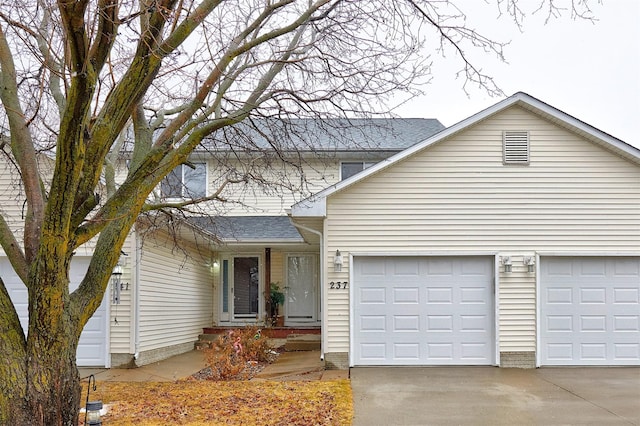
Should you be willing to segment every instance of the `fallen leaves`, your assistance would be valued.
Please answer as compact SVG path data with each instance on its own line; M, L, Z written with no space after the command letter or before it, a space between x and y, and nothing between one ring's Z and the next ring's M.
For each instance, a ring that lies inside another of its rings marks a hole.
M103 418L103 423L111 425L303 425L350 425L353 414L351 388L348 379L334 381L288 382L250 381L245 382L189 381L155 383L131 382L100 382L94 396L109 405L109 411Z

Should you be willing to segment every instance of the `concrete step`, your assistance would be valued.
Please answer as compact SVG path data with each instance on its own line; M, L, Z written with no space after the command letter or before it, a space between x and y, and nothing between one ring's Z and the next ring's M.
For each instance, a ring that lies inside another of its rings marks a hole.
M291 352L296 351L319 351L321 348L321 335L305 334L292 334L287 337L285 345L285 351Z
M220 336L219 334L200 334L198 337L199 341L205 341L212 342L217 341Z
M196 341L194 347L196 350L200 350L212 348L215 341L217 341L220 335L218 334L213 334L203 333L198 336L198 341Z
M196 341L194 345L194 349L196 350L200 350L209 349L212 347L212 342L204 341Z

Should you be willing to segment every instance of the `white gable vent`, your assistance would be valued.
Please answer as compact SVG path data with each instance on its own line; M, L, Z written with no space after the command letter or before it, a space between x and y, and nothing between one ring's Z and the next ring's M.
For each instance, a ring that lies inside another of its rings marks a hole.
M504 164L520 164L525 165L529 164L529 131L504 131L503 136L503 160Z
M529 164L529 132L525 131L506 130L503 134L503 160L504 164Z

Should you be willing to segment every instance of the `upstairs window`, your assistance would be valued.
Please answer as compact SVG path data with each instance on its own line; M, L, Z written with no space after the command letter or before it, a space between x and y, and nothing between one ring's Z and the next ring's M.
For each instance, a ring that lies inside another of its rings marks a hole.
M185 165L181 165L177 167L162 180L161 185L161 193L163 198L198 198L206 196L206 163L191 163L195 168Z
M503 164L511 164L528 165L530 160L530 150L529 131L503 131Z
M369 167L373 166L376 163L372 162L367 162L362 161L358 162L341 162L341 180L346 179L360 172Z

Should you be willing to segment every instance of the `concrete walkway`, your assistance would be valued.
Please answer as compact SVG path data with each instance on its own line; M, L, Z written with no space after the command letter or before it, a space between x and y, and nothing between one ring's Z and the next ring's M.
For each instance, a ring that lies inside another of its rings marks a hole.
M320 351L301 351L297 352L287 352L281 353L275 362L267 366L251 380L257 381L261 380L282 381L301 381L328 380L347 379L349 374L347 370L325 370L323 361L320 360Z
M186 353L174 356L165 360L135 368L113 368L109 369L99 368L79 368L81 380L87 378L90 374L94 375L97 381L141 382L161 382L174 381L186 378L206 367L205 360L203 352L194 350Z
M97 381L137 382L141 381L156 382L174 381L186 378L206 367L203 351L193 351L172 357L168 359L136 368L114 368L110 369L98 368L79 368L81 378L84 379L93 373ZM275 362L265 367L253 380L291 381L296 380L308 381L313 380L332 380L344 378L348 378L348 370L324 370L319 351L301 351L299 352L283 352Z
M354 426L393 425L640 425L640 368L548 368L524 370L489 367L374 367L370 368L353 368L350 373L354 399Z

